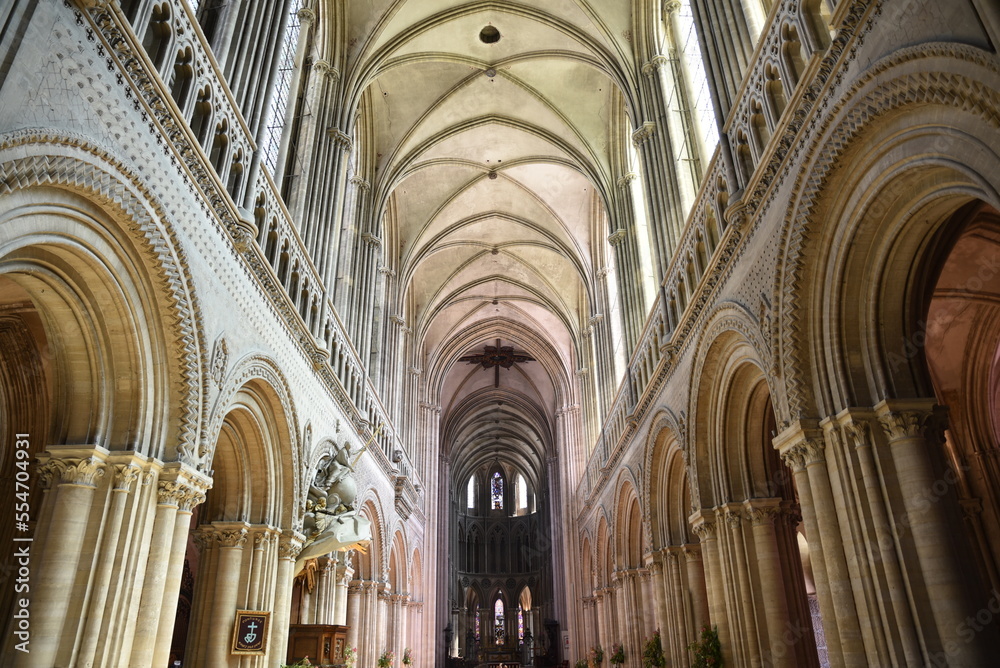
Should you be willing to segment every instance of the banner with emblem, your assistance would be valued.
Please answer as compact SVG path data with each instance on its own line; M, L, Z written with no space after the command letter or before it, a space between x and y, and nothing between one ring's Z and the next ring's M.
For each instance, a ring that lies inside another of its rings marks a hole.
M231 654L238 655L265 655L266 649L270 611L259 611L237 610Z

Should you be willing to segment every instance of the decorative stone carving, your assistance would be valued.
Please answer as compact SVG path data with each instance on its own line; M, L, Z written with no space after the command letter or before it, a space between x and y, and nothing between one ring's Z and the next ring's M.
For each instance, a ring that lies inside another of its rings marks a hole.
M353 505L357 495L357 490L349 442L345 442L333 455L321 459L310 487L304 513L303 528L305 539L302 550L296 561L296 573L309 558L339 550L348 549L368 544L371 537L370 521L358 514Z
M39 477L45 487L53 483L59 485L66 484L95 487L99 478L105 475L105 462L101 459L93 456L85 458L50 459L38 468Z
M246 527L239 529L228 529L216 532L215 535L220 547L227 548L235 548L242 549L246 545L248 534Z
M327 134L341 150L345 152L351 152L353 148L353 142L350 136L336 128L329 128Z
M220 335L214 344L210 367L210 374L217 386L221 387L223 384L229 357L228 345L224 336Z
M637 148L645 142L655 133L657 127L655 122L651 121L646 121L637 129L633 133L631 137L633 143Z
M114 466L115 470L114 491L129 492L132 484L132 483L138 479L142 469L138 467L126 464L120 464Z

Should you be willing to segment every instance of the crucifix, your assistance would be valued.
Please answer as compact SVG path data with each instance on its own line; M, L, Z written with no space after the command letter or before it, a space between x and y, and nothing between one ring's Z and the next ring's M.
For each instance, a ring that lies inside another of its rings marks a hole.
M485 346L483 353L463 356L458 360L480 365L484 370L493 367L495 371L495 388L499 387L500 368L510 369L514 364L537 361L525 353L514 353L513 346L501 347L501 339L496 339L496 346Z

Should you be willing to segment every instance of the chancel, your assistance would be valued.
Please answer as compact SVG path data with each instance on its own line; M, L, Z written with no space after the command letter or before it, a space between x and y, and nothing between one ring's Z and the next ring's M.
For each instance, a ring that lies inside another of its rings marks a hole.
M554 668L993 666L1000 649L1000 2L978 0L8 0L0 5L0 472L8 516L0 525L0 665L31 668L137 667Z

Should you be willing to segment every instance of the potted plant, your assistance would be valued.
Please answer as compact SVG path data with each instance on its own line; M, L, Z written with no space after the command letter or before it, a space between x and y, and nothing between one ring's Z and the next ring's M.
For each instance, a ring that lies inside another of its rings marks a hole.
M625 655L623 647L620 643L614 643L612 647L612 654L609 660L612 665L620 665L624 663L625 659Z
M666 664L666 659L663 653L659 630L656 630L652 636L645 642L643 653L643 668L663 668Z
M583 659L581 659L576 662L575 663L575 668L588 668L588 664L587 660Z
M381 668L391 668L395 660L395 653L391 650L385 650L381 655L377 661L377 665Z
M692 668L718 668L723 666L723 661L721 649L721 644L718 635L717 626L710 629L704 625L701 630L701 636L699 640L689 645L688 649L693 653Z
M357 647L349 647L344 650L343 655L344 661L347 668L352 668L356 665L357 659Z
M603 663L604 655L604 651L600 644L590 649L590 656L592 661L595 666L599 666Z
M404 650L403 656L401 660L403 665L408 667L412 665L413 659L411 653L411 649L407 647Z

